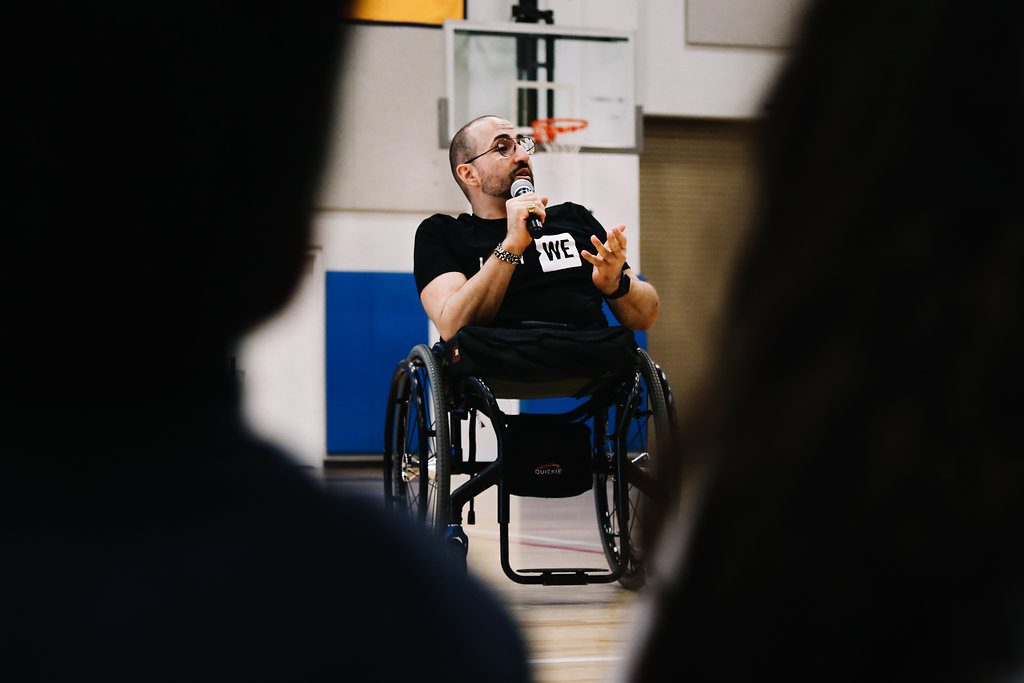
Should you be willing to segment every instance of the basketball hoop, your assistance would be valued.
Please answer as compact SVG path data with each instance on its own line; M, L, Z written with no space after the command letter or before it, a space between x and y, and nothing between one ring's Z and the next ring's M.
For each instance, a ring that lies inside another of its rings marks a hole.
M585 129L588 125L588 120L576 118L559 118L538 119L532 122L533 136L536 143L545 151L568 153L577 153L582 146L582 141L576 133Z

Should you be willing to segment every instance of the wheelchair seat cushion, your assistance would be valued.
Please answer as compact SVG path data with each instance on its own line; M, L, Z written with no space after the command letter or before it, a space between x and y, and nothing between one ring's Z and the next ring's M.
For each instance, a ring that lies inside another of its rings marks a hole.
M478 326L465 326L443 345L443 362L448 376L457 379L474 376L485 380L497 397L519 397L568 396L589 385L623 376L634 371L638 362L637 344L632 330L623 326L581 330L536 328L494 328Z

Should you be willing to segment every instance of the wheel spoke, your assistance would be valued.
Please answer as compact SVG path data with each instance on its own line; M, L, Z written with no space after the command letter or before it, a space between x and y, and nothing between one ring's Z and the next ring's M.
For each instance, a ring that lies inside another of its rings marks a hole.
M669 428L669 412L666 400L667 385L662 383L662 375L646 353L641 351L640 363L631 395L609 413L608 420L615 428L616 434L608 434L609 465L607 473L597 476L595 490L599 518L607 557L612 567L623 565L622 586L637 589L645 583L643 528L648 506L646 498L655 487L657 459L667 444L659 443L659 436ZM626 477L625 483L618 481L619 476ZM616 462L615 458L623 458L622 462Z
M439 455L450 450L447 428L447 409L445 404L443 382L438 363L428 346L420 344L414 347L407 358L399 367L393 387L394 414L389 465L391 473L390 502L412 518L435 530L443 529L446 525L442 512L447 509L448 491L450 487L448 465Z

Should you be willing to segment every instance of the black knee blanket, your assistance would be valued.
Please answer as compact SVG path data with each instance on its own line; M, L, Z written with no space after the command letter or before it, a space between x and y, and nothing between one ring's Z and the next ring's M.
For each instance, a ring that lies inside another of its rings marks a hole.
M638 357L636 341L632 330L623 326L589 330L542 329L514 329L465 326L443 345L444 364L450 376L457 378L476 376L492 381L505 381L521 384L540 383L565 380L602 380L634 371Z

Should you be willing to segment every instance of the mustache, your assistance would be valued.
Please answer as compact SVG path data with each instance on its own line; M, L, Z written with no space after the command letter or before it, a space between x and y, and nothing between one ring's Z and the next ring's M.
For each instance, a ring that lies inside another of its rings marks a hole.
M517 176L521 171L525 170L528 172L532 181L533 176L528 164L522 163L515 168L511 174L513 178Z

